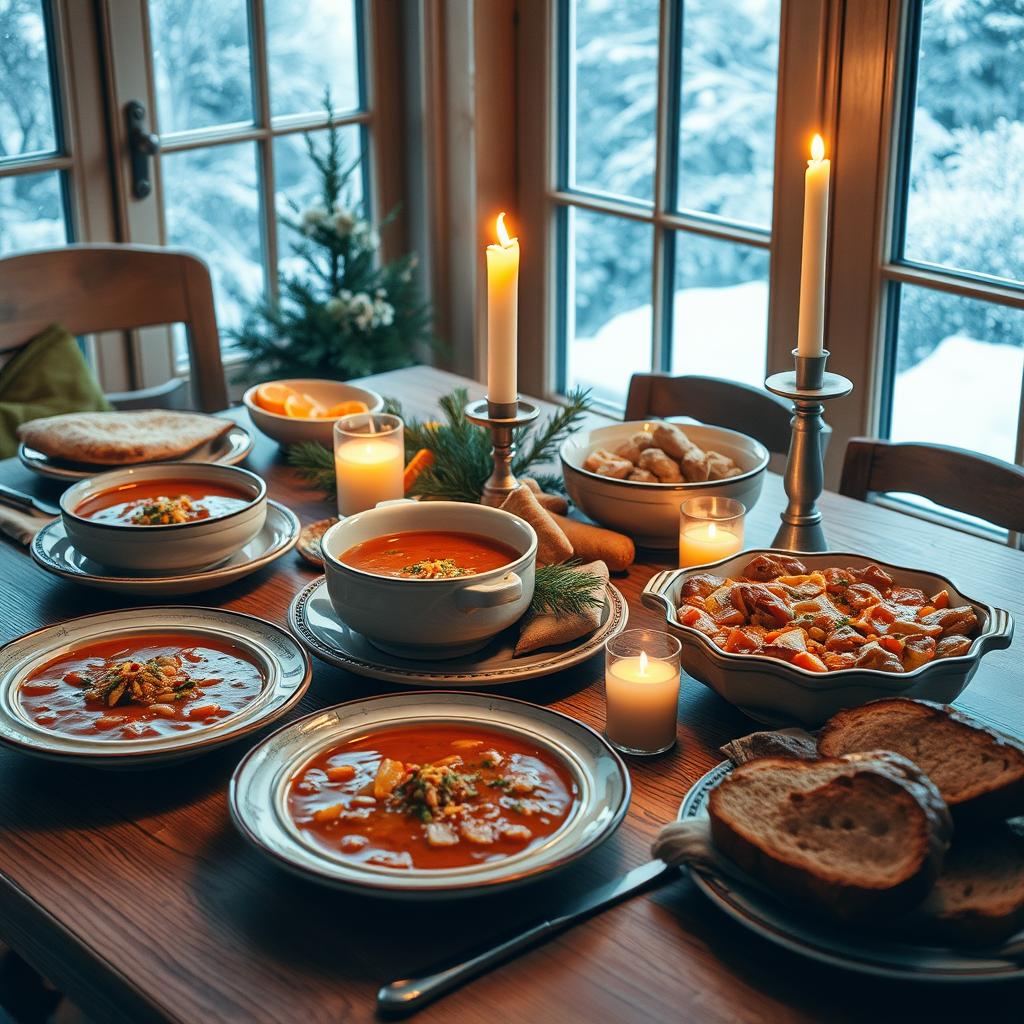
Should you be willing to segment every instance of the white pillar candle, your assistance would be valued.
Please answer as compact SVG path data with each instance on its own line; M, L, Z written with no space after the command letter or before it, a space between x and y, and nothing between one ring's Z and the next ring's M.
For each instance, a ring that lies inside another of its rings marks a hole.
M520 253L518 239L509 237L504 224L505 213L500 213L496 226L499 242L486 248L487 274L487 396L493 403L510 404L518 399L517 365L517 310L518 280Z
M404 493L403 481L404 461L400 432L397 444L386 438L369 437L347 440L336 446L335 458L338 510L340 515L347 516L375 507L378 502L402 498Z
M830 184L830 161L824 158L824 143L820 135L815 135L811 149L812 156L805 173L805 201L804 205L800 294L797 348L800 356L821 356L823 345L829 188Z
M742 549L742 537L714 522L707 522L683 526L680 532L679 543L679 567L688 567L710 563L737 553Z
M675 742L680 681L678 665L671 661L663 661L648 657L642 650L639 656L609 660L606 669L606 735L616 745L627 750L652 752L666 749Z

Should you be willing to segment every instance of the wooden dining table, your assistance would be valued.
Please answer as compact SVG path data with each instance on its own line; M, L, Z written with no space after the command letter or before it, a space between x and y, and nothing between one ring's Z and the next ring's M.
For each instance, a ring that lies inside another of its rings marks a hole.
M652 840L695 781L722 759L720 745L757 727L754 722L701 684L683 676L677 746L659 759L628 759L634 796L623 825L602 847L553 878L510 892L433 904L347 895L286 874L243 840L230 821L226 798L228 779L242 755L270 729L193 760L154 770L105 771L40 760L9 749L0 750L0 936L98 1022L296 1022L326 1024L373 1019L378 986L467 953L559 911L568 901L648 860ZM891 981L866 977L804 959L744 930L707 901L684 871L653 891L636 896L541 945L419 1012L419 1020L461 1022L763 1022L963 1019L1022 991ZM905 514L826 492L820 503L832 548L941 572L968 593L1024 619L1024 553ZM160 602L84 588L46 574L13 542L0 543L0 641L82 614ZM318 573L292 552L272 566L222 589L164 602L229 608L284 624L291 599ZM1004 730L1024 735L1024 628L1009 650L988 655L957 705ZM564 673L507 687L498 692L557 709L599 730L604 723L603 660L597 657ZM266 478L270 494L308 522L333 514L333 499L305 485L276 445L260 435L246 465ZM417 417L433 417L440 397L460 384L479 397L481 386L432 368L413 368L367 378L366 383ZM291 716L396 689L317 662L309 691ZM640 605L640 593L652 573L674 564L674 553L642 551L628 572L613 580L628 600L631 625L657 627L660 617ZM769 546L785 499L780 478L769 472L760 501L747 518L746 546ZM61 488L9 460L0 464L0 482L54 501ZM228 413L246 423L243 408Z

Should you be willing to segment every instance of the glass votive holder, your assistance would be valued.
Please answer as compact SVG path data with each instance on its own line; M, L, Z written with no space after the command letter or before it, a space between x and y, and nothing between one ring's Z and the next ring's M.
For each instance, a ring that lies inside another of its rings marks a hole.
M359 413L340 418L334 425L334 453L337 488L338 515L347 516L373 508L380 502L402 498L404 494L404 449L403 422L399 417L389 414Z
M605 650L606 660L605 690L606 694L606 739L619 750L629 755L653 755L666 752L675 744L680 686L680 642L668 633L645 629L630 629L607 641Z
M684 500L680 507L679 552L679 566L684 568L711 563L738 553L743 549L745 507L739 500L718 496L701 496Z

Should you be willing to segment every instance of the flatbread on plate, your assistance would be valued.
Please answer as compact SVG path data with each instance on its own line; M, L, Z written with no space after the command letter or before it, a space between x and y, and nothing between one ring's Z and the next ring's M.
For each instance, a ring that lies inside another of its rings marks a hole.
M18 427L18 436L25 445L50 457L74 462L101 465L120 465L174 459L182 456L228 432L234 425L232 421L207 415L160 410L72 413L33 420Z

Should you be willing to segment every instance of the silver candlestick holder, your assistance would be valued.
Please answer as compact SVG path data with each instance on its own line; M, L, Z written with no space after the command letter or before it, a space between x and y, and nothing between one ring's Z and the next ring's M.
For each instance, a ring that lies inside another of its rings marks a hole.
M822 440L824 401L845 396L853 390L853 383L843 376L824 371L830 353L826 350L818 357L802 356L794 349L795 370L771 375L765 380L765 387L773 393L793 402L792 432L784 481L788 504L781 516L782 523L773 541L773 547L805 552L827 551L827 544L822 525L822 517L816 503L824 487Z
M510 492L518 487L519 483L512 470L512 463L516 450L515 431L532 423L539 415L539 407L521 399L508 403L495 403L486 398L469 403L465 409L465 415L472 423L488 428L492 434L492 453L494 468L490 477L484 485L482 499L484 504L497 507L501 505Z

